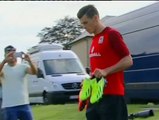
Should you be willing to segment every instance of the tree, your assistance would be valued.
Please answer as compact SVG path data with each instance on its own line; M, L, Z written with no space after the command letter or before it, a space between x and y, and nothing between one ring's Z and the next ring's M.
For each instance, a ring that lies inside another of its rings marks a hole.
M63 45L68 47L68 44L75 39L82 33L83 29L81 25L80 24L79 20L75 18L71 18L67 16L65 17L63 18L65 19L59 19L61 20L57 21L57 24L51 28L49 27L44 27L46 28L42 29L40 33L38 33L38 37L40 37L40 43L46 42L53 43L53 42L55 43L59 43L63 44Z

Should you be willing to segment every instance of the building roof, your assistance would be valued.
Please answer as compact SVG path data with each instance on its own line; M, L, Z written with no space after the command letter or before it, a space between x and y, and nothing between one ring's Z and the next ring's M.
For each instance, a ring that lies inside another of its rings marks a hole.
M133 11L122 15L120 16L105 16L105 17L101 19L106 26L110 26L120 29L120 31L123 35L125 31L129 32L127 31L131 32L132 28L134 30L136 29L132 27L134 26L124 27L122 26L126 26L126 24L134 25L130 23L133 22L135 18L137 18L148 15L149 14L151 14L159 11L159 2L157 2L155 3L150 5L139 9ZM86 37L91 37L94 35L92 34L87 33L89 32L84 31L80 36L70 43L71 44L80 40ZM140 22L139 25L142 26L142 24L141 23L145 24L143 23L145 22ZM155 23L159 21L157 20L156 20ZM154 24L154 22L151 23Z
M90 34L86 31L84 31L81 35L71 42L68 44L72 44L86 37L92 37L93 35L94 34ZM106 16L100 20L104 21L103 22L106 20L110 19L111 18L116 16Z

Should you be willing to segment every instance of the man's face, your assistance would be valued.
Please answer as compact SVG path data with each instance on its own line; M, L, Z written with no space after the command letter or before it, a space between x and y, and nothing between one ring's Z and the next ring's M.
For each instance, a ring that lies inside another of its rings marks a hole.
M16 61L15 54L16 50L14 49L9 49L5 51L5 57L7 57L7 62L10 63L15 63Z
M87 32L90 33L90 34L95 32L95 28L96 24L95 16L91 18L90 18L85 15L80 19L81 26L82 25Z

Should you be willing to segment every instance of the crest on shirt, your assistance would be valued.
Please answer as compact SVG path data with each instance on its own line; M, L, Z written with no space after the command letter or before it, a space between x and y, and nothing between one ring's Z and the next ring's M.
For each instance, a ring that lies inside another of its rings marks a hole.
M100 36L98 42L98 44L102 44L104 40L104 36Z

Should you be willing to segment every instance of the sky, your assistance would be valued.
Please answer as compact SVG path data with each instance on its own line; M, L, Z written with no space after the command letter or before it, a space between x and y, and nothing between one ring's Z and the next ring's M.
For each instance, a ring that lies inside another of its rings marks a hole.
M108 15L115 16L123 15L124 14L135 10L149 5L154 3L157 1L1 1L0 4L0 60L1 62L4 58L4 48L9 45L12 45L16 47L18 51L22 51L27 52L27 49L35 45L37 45L40 40L40 39L37 35L42 29L46 27L50 27L54 26L59 19L63 19L65 16L76 17L76 15L79 9L84 6L89 4L93 4L98 10L101 18Z

